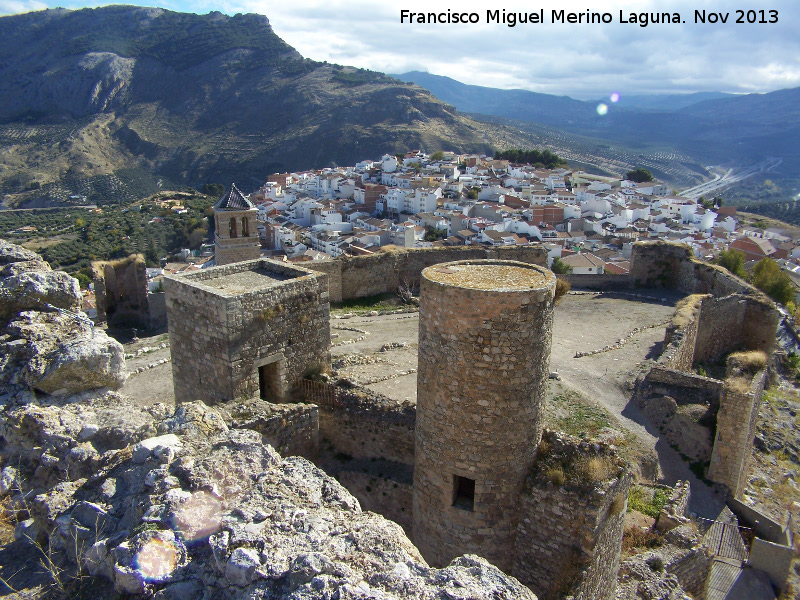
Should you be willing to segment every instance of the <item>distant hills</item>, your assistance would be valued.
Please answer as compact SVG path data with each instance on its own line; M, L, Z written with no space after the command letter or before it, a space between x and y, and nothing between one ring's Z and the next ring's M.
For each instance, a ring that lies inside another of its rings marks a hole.
M766 94L732 95L713 92L687 95L623 96L617 104L602 99L609 109L606 115L597 114L597 106L600 101L585 101L522 90L505 90L464 84L447 77L416 71L394 76L401 80L421 85L440 99L467 113L480 113L517 121L535 123L579 135L622 145L630 150L644 146L658 146L671 149L697 162L732 166L758 163L767 156L778 156L784 158L786 168L796 173L800 165L800 88L781 90Z
M513 147L547 149L566 158L571 164L597 172L619 174L638 166L648 167L659 177L678 186L689 186L709 177L706 164L756 163L765 154L784 157L786 167L799 173L800 89L749 97L625 98L601 118L595 103L524 91L482 88L423 73L404 74L415 86L382 73L307 60L274 33L267 18L259 15L188 14L127 5L78 10L54 9L0 18L0 195L7 204L33 206L87 202L106 203L143 197L160 189L236 181L245 189L257 187L271 172L341 165L410 149L480 152ZM774 199L785 197L779 184Z
M160 186L239 182L245 189L260 184L272 172L354 163L365 158L415 148L487 153L495 144L530 144L526 135L467 119L420 87L408 85L385 74L307 60L274 33L267 18L259 15L188 14L128 5L78 10L54 9L0 18L0 191L29 206L68 201L71 195L85 195L91 202L146 195Z

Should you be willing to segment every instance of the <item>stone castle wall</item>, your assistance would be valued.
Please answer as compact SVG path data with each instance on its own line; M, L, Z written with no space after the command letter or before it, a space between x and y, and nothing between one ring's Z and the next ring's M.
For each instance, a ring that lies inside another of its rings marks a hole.
M528 246L489 248L481 246L459 246L395 250L380 252L367 256L343 257L330 261L311 261L301 264L305 267L328 274L330 278L330 302L339 302L349 299L395 292L402 281L414 284L419 284L422 270L432 265L447 262L474 259L492 259L513 260L531 264L546 265L547 252L539 246Z
M422 274L421 288L414 497L414 541L431 564L445 564L462 552L477 553L506 571L512 567L520 492L540 438L544 414L544 399L549 368L555 276L545 268L517 262L493 261L465 261L429 267Z
M320 444L319 427L319 408L312 404L295 403L277 404L251 399L240 403L234 403L219 407L220 412L224 415L226 421L232 429L247 429L257 431L263 436L265 443L269 443L283 456L301 456L313 461L318 457Z
M666 328L664 344L664 349L657 362L667 368L677 370L690 371L693 365L703 297L702 295L693 295L686 299L685 303L671 323Z
M704 262L694 257L690 247L684 244L661 241L637 242L632 247L630 276L634 287L651 287L673 289L689 294L712 294L719 297L735 293L746 294L761 294L757 290L722 267Z
M135 327L143 329L151 327L148 303L148 288L145 263L142 255L132 255L123 260L108 262L95 262L92 266L97 309L97 323L107 322L112 327Z
M267 260L256 260L165 278L165 287L176 402L181 402L199 399L211 404L252 396L278 402L287 400L291 383L306 373L325 369L329 364L330 329L327 277L312 271Z
M543 445L548 446L548 456L534 466L520 498L520 513L512 574L529 587L541 598L561 598L568 595L585 600L603 600L611 597L616 583L628 493L633 477L618 461L611 450L605 445L594 445L551 432L545 434ZM596 481L587 480L576 473L575 461L602 458L617 466ZM568 465L563 482L553 481L549 472L558 463Z
M383 459L414 466L414 455L416 410L413 406L403 405L391 402L371 403L360 398L344 396L341 406L320 406L320 433L323 438L331 442L338 452L344 453L358 459Z
M761 298L735 294L729 296L716 298L708 297L703 300L701 307L693 363L716 362L730 352L744 350L761 350L771 355L775 341L775 332L779 323L780 315L771 302Z
M734 497L739 497L746 483L753 446L759 407L766 381L766 371L761 370L753 379L748 391L744 392L736 386L736 381L726 380L717 417L716 435L707 477L726 486Z
M405 479L394 478L391 473L376 474L344 470L336 472L335 477L351 493L358 499L363 510L375 512L400 525L410 538L412 531L412 507L413 487L412 482Z

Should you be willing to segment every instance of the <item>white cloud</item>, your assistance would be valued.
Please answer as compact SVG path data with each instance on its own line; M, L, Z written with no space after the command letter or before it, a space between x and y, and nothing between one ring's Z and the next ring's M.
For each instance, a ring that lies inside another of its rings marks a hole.
M800 85L800 4L792 0L773 0L764 8L778 10L778 24L734 24L739 6L726 0L606 0L601 10L613 16L611 25L550 24L551 8L545 8L545 24L508 26L485 23L487 6L512 12L537 10L540 5L523 0L506 0L502 5L468 0L435 3L430 0L404 0L400 3L383 0L300 0L281 4L265 0L200 0L190 5L186 0L168 0L166 7L176 10L239 12L256 12L268 16L276 33L306 57L388 72L426 70L471 84L523 89L595 99L615 90L627 94L716 90L732 92L768 91ZM400 9L418 12L466 11L480 14L480 25L400 24ZM631 12L679 12L686 24L652 24L646 27L619 23L620 9L626 17ZM694 24L695 10L729 13L727 24ZM21 12L39 7L37 0L0 0L0 12ZM558 9L584 14L588 3L584 0L560 0Z

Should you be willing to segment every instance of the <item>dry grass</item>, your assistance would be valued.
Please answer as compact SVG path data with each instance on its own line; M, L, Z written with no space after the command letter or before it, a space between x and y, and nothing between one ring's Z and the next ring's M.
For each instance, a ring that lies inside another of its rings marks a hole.
M558 278L557 278L555 291L554 304L557 305L564 296L568 293L571 288L571 283L568 281Z
M626 502L626 494L619 493L613 500L609 508L609 514L613 515L617 515L621 513L625 510Z
M725 380L725 387L730 390L736 393L743 394L749 393L751 389L752 380L753 379L741 376L735 376Z
M645 529L639 526L625 528L623 535L622 546L622 550L625 555L636 554L631 550L642 548L650 549L662 546L664 542L661 534L651 529Z
M4 546L14 541L14 532L16 523L15 512L11 505L11 496L7 495L0 503L0 546Z
M547 469L546 473L545 473L550 482L557 486L561 486L565 484L566 480L566 476L564 470L561 466L554 466Z
M765 352L761 351L743 351L730 354L727 360L729 365L737 369L742 372L753 374L763 369L767 366L767 356Z
M618 471L618 467L608 457L593 457L581 461L577 464L575 469L577 474L585 481L590 482L598 482L607 480L615 476Z
M141 263L143 264L145 261L143 254L134 254L125 258L111 261L108 263L115 269L122 267L126 267L130 264Z
M695 320L699 310L702 301L705 295L699 294L695 294L687 297L682 300L676 305L676 309L671 321L671 325L675 328L681 328L685 327Z

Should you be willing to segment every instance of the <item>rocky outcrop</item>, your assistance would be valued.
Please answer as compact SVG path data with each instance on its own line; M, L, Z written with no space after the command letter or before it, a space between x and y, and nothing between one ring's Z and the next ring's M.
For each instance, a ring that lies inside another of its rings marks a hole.
M474 556L459 557L443 570L430 569L398 525L375 514L362 511L357 500L342 486L304 458L282 458L253 430L229 430L219 415L202 403L188 403L153 427L160 435L100 456L93 475L58 485L30 500L25 530L50 543L52 549L81 564L89 574L110 580L118 592L164 599L198 597L228 599L261 598L493 598L536 599L529 590L482 559Z
M54 271L35 254L15 245L3 241L0 245L0 320L5 321L5 327L0 332L0 384L11 386L10 390L27 388L54 395L65 396L92 389L121 387L127 377L122 345L98 330L80 310L81 295L77 280L65 273Z

